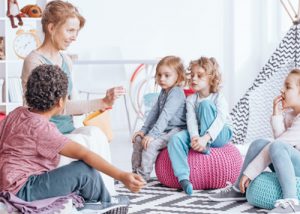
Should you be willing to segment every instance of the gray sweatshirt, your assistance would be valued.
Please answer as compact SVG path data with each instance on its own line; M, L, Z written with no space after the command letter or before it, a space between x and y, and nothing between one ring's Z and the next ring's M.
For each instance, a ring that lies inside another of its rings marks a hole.
M163 132L167 132L176 127L184 129L186 128L186 102L185 104L186 98L183 90L180 86L175 86L168 92L161 90L160 94L157 101L150 111L142 128L141 129L145 134L150 136L154 138L158 138Z

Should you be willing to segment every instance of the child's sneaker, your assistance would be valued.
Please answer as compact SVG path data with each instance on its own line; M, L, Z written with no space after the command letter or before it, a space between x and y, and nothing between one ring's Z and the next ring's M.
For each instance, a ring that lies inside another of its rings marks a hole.
M182 188L187 195L192 195L193 191L193 187L189 180L185 179L183 180L182 180L179 182Z
M246 201L246 197L245 194L241 193L238 189L229 182L227 182L227 186L225 188L218 190L218 192L214 194L211 194L208 198L212 201Z
M129 198L126 196L114 196L112 197L111 198L111 202L105 202L89 203L85 203L84 207L79 209L81 213L86 213L86 214L95 212L98 214L127 214L130 202Z
M273 209L269 212L267 212L273 214L292 213L290 214L300 213L300 208L299 201L296 199L280 199L275 202L275 208Z
M142 170L139 168L138 168L135 173L139 175L143 178L146 183L147 183L152 179L150 177L150 173L146 173Z

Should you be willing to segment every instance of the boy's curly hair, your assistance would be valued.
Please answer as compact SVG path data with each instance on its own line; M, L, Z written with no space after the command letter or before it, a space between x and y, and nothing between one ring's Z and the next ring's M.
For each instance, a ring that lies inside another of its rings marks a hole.
M200 57L199 59L191 61L189 65L188 69L190 72L193 66L198 66L204 69L205 73L210 76L210 87L211 85L210 91L214 93L218 92L220 89L221 79L222 79L219 67L219 65L216 60L215 58L211 57L212 58L204 57Z
M26 90L25 97L27 105L32 108L44 112L50 110L56 105L61 98L65 98L67 94L68 90L68 79L66 74L57 66L44 64L39 66L34 69L28 79L26 86Z

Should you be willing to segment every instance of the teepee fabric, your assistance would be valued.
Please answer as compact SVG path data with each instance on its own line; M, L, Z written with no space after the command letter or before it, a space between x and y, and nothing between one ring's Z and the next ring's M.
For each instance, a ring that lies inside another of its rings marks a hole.
M282 88L285 78L291 69L299 66L300 60L299 56L300 50L300 25L293 25L283 39L280 44L256 78L252 85L234 107L230 113L232 120L234 129L233 132L233 142L239 144L249 143L258 138L272 138L272 132L270 124L270 118L272 114L273 104L273 99L280 94L280 89Z

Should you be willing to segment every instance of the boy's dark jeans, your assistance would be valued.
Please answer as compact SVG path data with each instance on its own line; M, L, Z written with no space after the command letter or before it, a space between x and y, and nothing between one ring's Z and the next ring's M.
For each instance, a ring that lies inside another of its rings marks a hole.
M83 162L81 161L74 161L69 164L55 169L40 175L36 175L30 176L28 180L24 185L19 191L16 196L20 198L25 201L30 201L39 200L52 197L63 196L67 195L74 192L83 197L86 202L95 202L99 201L104 202L110 202L110 196L104 184L100 173Z

